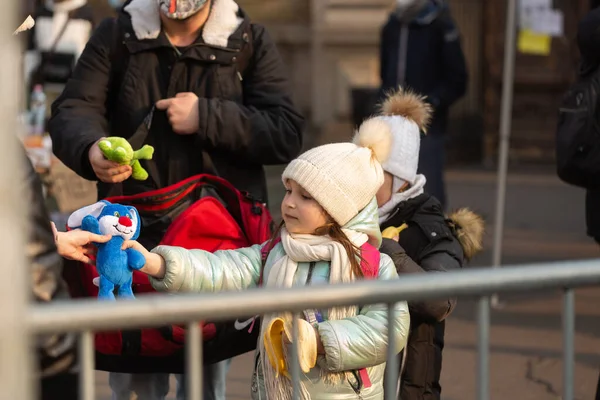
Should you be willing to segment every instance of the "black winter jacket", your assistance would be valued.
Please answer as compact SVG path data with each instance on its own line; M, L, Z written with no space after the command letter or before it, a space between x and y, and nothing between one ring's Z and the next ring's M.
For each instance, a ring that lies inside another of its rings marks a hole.
M393 12L381 33L380 55L381 77L382 83L380 97L399 86L408 87L425 96L434 109L434 114L428 133L433 135L445 133L449 107L465 93L468 79L465 61L461 47L459 33L445 4L437 0L430 0L430 5L419 15L407 23Z
M578 47L581 54L581 64L579 70L579 76L583 78L595 72L600 66L600 57L599 53L600 47L600 34L597 28L600 23L600 8L596 8L587 14L580 22L578 27L577 40ZM586 208L586 216L587 234L600 244L600 190L596 189L587 189L585 206Z
M138 39L133 29L131 15L122 10L117 19L108 19L102 22L91 38L62 94L53 105L49 127L55 154L68 166L86 179L97 180L87 157L92 144L104 136L121 136L129 139L136 147L147 142L155 147L154 161L159 176L141 183L130 178L121 185L98 184L99 198L115 194L134 194L175 183L199 173L212 173L227 179L240 190L248 191L256 197L266 200L267 196L263 165L288 163L301 149L304 120L292 103L285 67L275 45L264 27L253 23L239 9L238 16L243 21L234 32L212 32L228 38L226 47L207 43L202 33L194 44L180 50L180 56L162 31L155 39ZM172 97L181 92L194 92L199 98L200 130L194 135L178 135L173 132L164 111L152 111L157 100ZM234 0L216 0L214 7ZM217 23L211 26L224 30L226 25ZM218 18L219 13L212 12L208 19Z
M382 224L381 230L391 226L398 227L405 223L409 226L399 234L399 245L395 247L386 240L381 250L391 256L394 261L399 274L452 271L462 268L465 258L462 246L454 235L446 220L438 200L427 194L423 194L399 204L389 219ZM401 400L439 400L441 393L440 378L442 362L442 352L444 345L445 318L451 313L456 303L455 297L441 300L409 302L409 307L411 314L411 328L405 354L406 360L402 377Z

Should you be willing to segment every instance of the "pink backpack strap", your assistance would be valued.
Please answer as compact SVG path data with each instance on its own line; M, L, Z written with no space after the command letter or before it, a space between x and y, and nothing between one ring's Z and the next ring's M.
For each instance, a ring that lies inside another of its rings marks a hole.
M361 256L362 258L361 267L365 279L377 279L379 272L380 261L381 255L378 249L367 242L361 246ZM362 388L370 388L372 385L367 369L362 369L355 371L359 386L359 390Z
M379 272L380 257L381 255L378 249L367 242L361 246L361 254L362 258L361 267L365 279L377 279Z
M261 249L261 266L260 275L258 283L258 287L262 286L264 277L263 275L266 262L270 252L272 251L275 246L281 242L281 238L279 236L278 238L269 240Z

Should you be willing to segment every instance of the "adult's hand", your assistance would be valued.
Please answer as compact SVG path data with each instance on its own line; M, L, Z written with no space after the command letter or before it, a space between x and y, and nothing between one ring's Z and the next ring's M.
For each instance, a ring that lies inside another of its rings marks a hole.
M196 94L189 92L184 92L182 93L178 93L175 97L161 100L156 103L156 107L161 110L165 110L169 119L169 121L175 133L183 135L188 135L197 133L199 129L199 121L198 98Z
M97 249L92 243L106 243L111 239L111 235L99 235L78 229L66 232L61 232L57 231L55 224L51 222L52 228L54 235L58 253L63 257L72 260L78 261L89 264L94 264L93 260L88 256L95 255Z
M128 165L120 165L115 162L107 160L98 145L101 139L94 143L91 147L88 154L91 165L98 179L103 182L108 183L119 183L124 181L130 177L132 173L132 168Z

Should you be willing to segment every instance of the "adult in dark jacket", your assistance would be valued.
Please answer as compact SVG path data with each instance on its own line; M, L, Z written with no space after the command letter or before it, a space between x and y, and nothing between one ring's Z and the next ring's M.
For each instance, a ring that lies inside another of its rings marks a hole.
M66 165L85 178L98 181L99 198L120 194L131 195L173 184L196 174L211 173L227 179L237 188L266 201L267 193L263 165L288 163L301 149L304 120L292 103L285 68L275 45L264 27L252 23L234 0L129 0L116 18L103 21L91 38L62 94L53 105L49 127L55 153ZM135 149L146 143L156 147L152 162L142 162L151 175L147 181L130 180L131 168L106 161L98 147L97 142L108 135L128 138ZM111 374L111 382L116 398L128 398L133 387L140 398L151 400L164 398L168 391L168 376L157 374L145 378ZM224 375L207 367L205 373L212 376L205 383L204 399L224 398ZM152 233L146 228L140 237L142 241Z
M382 124L382 129L389 129L393 137L390 156L384 166L384 183L377 195L382 233L387 239L380 250L392 257L399 274L422 273L437 273L460 269L481 247L483 224L482 219L466 209L462 209L447 218L439 201L424 191L426 179L417 173L420 139L420 132L425 129L430 118L431 108L421 96L402 90L390 95L382 105L382 115L374 118L374 122ZM440 379L444 341L445 321L456 305L455 297L437 300L408 302L411 315L411 329L404 355L405 361L401 375L400 398L404 400L439 400L441 392ZM392 398L395 394L386 394L386 398Z
M593 10L584 17L580 23L578 29L577 42L581 56L581 63L579 71L580 78L584 78L596 72L600 66L600 7ZM600 190L594 189L588 189L586 192L586 214L587 234L600 244Z
M581 63L579 71L580 78L584 78L596 72L600 67L600 1L591 1L592 10L580 21L578 29L577 40L578 47L581 55ZM596 189L588 189L586 192L586 204L585 202L586 216L587 234L591 237L600 245L600 190ZM600 377L599 375L595 399L600 400Z
M445 206L446 196L443 176L445 135L450 106L465 93L468 79L465 61L460 42L459 32L451 17L447 4L442 0L397 0L397 6L391 15L381 34L380 62L381 68L381 91L382 95L401 86L409 88L425 95L428 103L433 107L434 112L427 136L422 139L419 172L427 177L426 191L432 194Z
M175 183L197 173L213 173L230 181L238 188L266 200L266 187L263 165L286 163L295 157L301 149L304 120L292 103L285 68L275 45L264 27L252 23L233 0L209 0L193 15L183 20L169 18L162 13L156 0L131 0L117 18L103 21L94 33L85 49L65 90L53 105L49 127L55 153L66 165L85 178L99 181L98 190L100 199L112 193L134 194ZM159 174L144 182L128 180L132 169L117 166L103 159L96 142L108 135L119 136L156 146L154 160ZM150 126L147 136L143 131Z

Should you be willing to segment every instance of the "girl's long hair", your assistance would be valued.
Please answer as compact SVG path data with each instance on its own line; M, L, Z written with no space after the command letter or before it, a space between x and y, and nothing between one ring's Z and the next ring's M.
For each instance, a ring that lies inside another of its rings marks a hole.
M352 243L343 231L341 226L337 222L330 220L327 224L317 229L313 234L319 236L328 236L333 240L341 244L344 248L348 256L354 276L358 279L362 279L364 276L361 266L361 262L363 261L360 248ZM283 220L274 232L274 233L268 245L269 246L277 240L281 233L281 229L285 226L285 222Z

